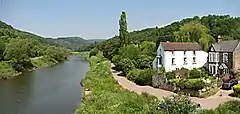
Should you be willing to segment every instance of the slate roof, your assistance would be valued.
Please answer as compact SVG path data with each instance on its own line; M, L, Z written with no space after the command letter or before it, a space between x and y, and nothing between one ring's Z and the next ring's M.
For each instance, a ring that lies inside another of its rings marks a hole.
M181 51L196 50L202 50L202 48L198 43L184 42L160 42L160 43L163 47L165 51Z
M216 52L233 52L239 43L239 40L229 40L227 41L221 41L215 44L212 44L212 45Z

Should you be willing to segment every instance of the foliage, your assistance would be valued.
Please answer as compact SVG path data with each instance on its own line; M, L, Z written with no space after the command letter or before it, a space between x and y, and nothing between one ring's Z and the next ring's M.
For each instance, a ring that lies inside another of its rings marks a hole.
M0 79L4 79L9 77L15 74L16 73L14 69L12 68L11 64L10 64L6 62L0 62Z
M238 85L234 85L233 88L234 93L240 94L240 84L236 84Z
M0 41L0 61L4 59L4 55L3 54L5 50L5 45L1 39Z
M126 17L126 13L124 12L123 11L120 17L119 24L119 35L121 47L122 45L123 47L129 44L130 44L130 40L128 34L128 30Z
M113 40L107 40L103 42L102 42L98 45L98 49L103 52L104 57L109 58L107 59L112 60L112 57L118 54L118 50L120 47L119 39L115 40L111 41Z
M95 48L91 50L89 54L89 57L94 56L96 56L99 52L97 48Z
M152 69L146 69L142 70L138 69L134 69L132 70L127 74L127 78L132 81L139 85L152 85L152 76L157 73Z
M160 104L161 110L165 112L167 114L193 114L197 112L197 104L193 103L187 96L181 95L172 95L174 96L166 97L165 97L163 102Z
M215 42L215 39L209 34L210 32L210 30L205 26L200 23L201 22L196 21L192 21L192 22L187 23L182 26L179 31L174 32L174 35L177 41L184 42L197 42L202 46L205 51L209 48L211 44Z
M201 79L197 78L198 79L189 79L181 80L177 83L175 84L182 89L188 89L195 90L199 90L204 88L205 84Z
M147 55L151 57L155 57L156 53L155 55L156 51L156 44L153 42L148 41L144 41L140 44L140 48L141 54L143 54Z
M161 112L156 110L158 102L158 98L145 94L140 95L136 93L123 89L117 84L110 71L110 62L98 55L99 56L94 56L90 58L91 68L89 72L87 73L85 78L82 82L83 85L86 91L87 88L88 89L92 92L89 94L84 94L83 99L81 106L75 113L78 114L95 114L100 113L107 114L111 113L116 114L150 114L161 114Z
M206 98L210 96L215 95L219 90L219 88L211 88L211 89L207 91L202 93L199 97L202 98Z
M193 69L188 71L188 78L190 79L194 78L198 78L203 77L202 74L202 73L199 69L193 68Z
M14 67L17 71L22 71L26 69L24 68L30 68L32 66L30 62L30 58L32 53L31 42L30 42L26 39L11 39L7 46L6 47L5 52L4 50L5 57L7 60L11 60Z
M192 18L187 18L177 22L174 22L169 25L159 28L156 27L152 28L148 28L137 31L134 31L129 33L129 37L131 38L131 42L137 44L141 43L143 41L152 41L156 43L156 49L159 45L159 42L169 41L174 42L172 41L176 41L174 33L180 30L180 29L183 25L191 22L194 23L201 23L196 25L202 25L199 27L191 27L198 31L194 31L197 35L203 31L205 32L207 29L208 33L204 34L202 34L202 39L204 40L196 41L197 42L201 42L204 47L205 49L207 46L205 41L207 37L209 41L213 38L215 38L214 41L215 42L218 35L221 35L224 40L235 39L239 39L240 33L240 25L239 27L240 22L240 18L238 17L231 17L228 15L209 15L201 17L196 16ZM108 53L103 54L105 57L110 58L114 56L116 51L112 50L116 50L120 47L118 46L112 46L115 45L113 42L118 43L119 41L119 36L114 36L108 40L104 41L103 42L98 44L99 47L111 47L110 49L106 48ZM205 30L200 30L199 28L203 28ZM212 43L210 42L209 42L208 46ZM102 50L100 51L106 51L104 50L100 49ZM113 54L112 56L110 55Z
M39 56L41 57L31 58L31 62L35 68L38 68L50 66L55 64L59 62L54 59L50 58L46 56Z
M123 58L125 59L121 59L118 64L120 69L123 73L125 75L129 73L129 71L135 68L134 61L131 60L127 58Z
M147 68L151 68L152 64L153 59L152 61L152 59L153 58L147 55L139 55L137 59L136 60L136 66L135 64L136 68L143 69Z
M70 51L65 48L53 46L49 46L45 52L46 56L55 60L59 62L66 60L68 56Z
M175 79L176 75L176 72L174 71L169 71L171 72L166 72L166 77L168 80L173 79Z
M139 48L135 45L128 45L124 47L121 47L119 50L119 55L123 58L127 58L132 60L136 60L140 54L140 52Z
M52 50L50 50L54 48L50 47L50 49L48 44L44 38L31 33L18 30L9 25L5 24L4 22L0 21L0 60L1 64L0 69L1 69L0 76L4 75L6 77L14 76L21 73L22 72L27 70L31 70L33 67L44 66L45 66L45 63L50 64L55 63L55 59L60 60L65 60L69 51L64 48L57 47ZM37 58L41 58L42 56L45 58L49 58L45 60L41 59L38 60ZM49 57L54 57L52 58Z

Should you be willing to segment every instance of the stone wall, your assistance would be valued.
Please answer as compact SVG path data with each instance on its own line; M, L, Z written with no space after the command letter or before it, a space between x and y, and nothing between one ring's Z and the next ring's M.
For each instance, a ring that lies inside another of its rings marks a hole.
M239 44L236 48L236 50L233 54L233 69L236 71L240 70L240 46Z
M152 76L152 85L153 87L162 89L170 91L174 91L175 90L175 86L169 83L166 78L164 74L160 74Z

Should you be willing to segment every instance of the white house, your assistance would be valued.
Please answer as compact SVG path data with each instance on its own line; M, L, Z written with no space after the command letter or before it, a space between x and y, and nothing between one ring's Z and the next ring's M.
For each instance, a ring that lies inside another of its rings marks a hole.
M207 65L208 55L208 53L203 51L201 47L198 43L182 42L160 42L160 44L157 50L157 55L153 62L153 68L158 69L162 67L165 67L165 71L169 71L176 70L183 68L191 69L195 68L199 68L204 66Z

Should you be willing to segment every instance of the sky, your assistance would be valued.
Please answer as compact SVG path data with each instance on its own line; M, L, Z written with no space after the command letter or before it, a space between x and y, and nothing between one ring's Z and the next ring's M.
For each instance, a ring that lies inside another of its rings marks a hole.
M78 36L87 39L106 39L118 34L118 22L122 11L125 11L127 15L128 27L129 31L138 30L150 27L163 26L171 23L174 21L178 21L184 18L196 16L202 16L210 14L227 14L233 16L240 16L240 0L147 0L78 0L0 0L0 19L18 29L34 33L41 36L46 37Z

